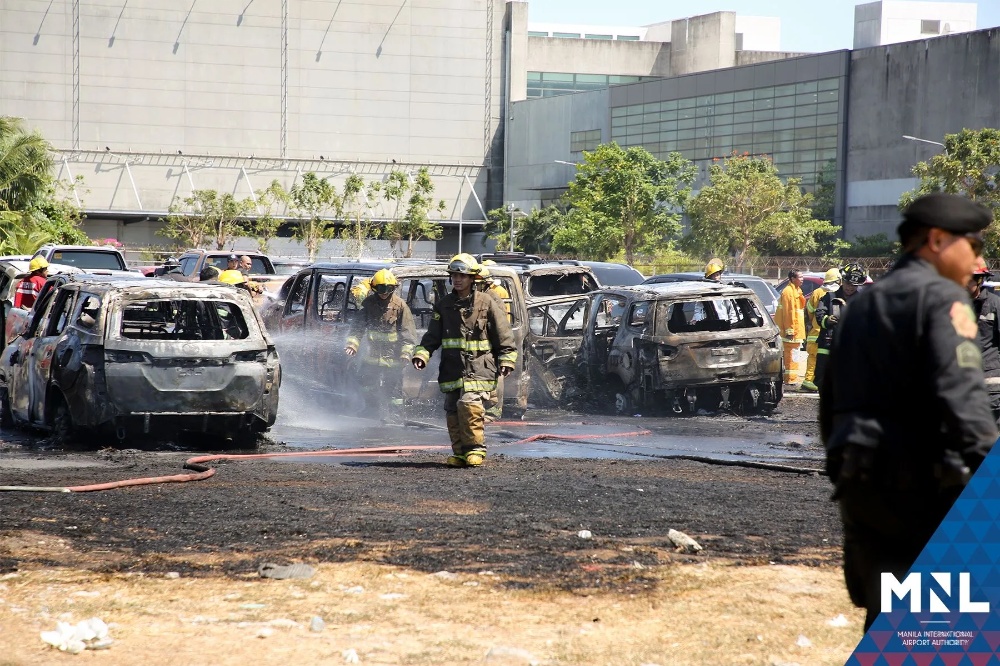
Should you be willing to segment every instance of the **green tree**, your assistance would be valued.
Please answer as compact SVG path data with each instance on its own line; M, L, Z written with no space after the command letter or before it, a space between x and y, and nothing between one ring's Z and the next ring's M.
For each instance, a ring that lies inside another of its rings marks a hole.
M622 148L615 142L599 145L594 152L583 152L584 160L578 164L575 178L562 200L569 210L553 239L553 250L600 260L607 259L624 249L626 259L630 264L638 252L651 251L676 237L680 230L681 212L689 197L696 170L692 164L678 153L671 153L666 160L659 160L641 147Z
M734 265L742 267L750 255L764 246L798 254L813 253L820 249L821 240L840 231L827 221L814 219L811 211L812 197L800 190L798 179L790 178L783 184L773 163L766 157L734 155L710 167L710 184L699 191L688 207L691 223L688 246L707 254L735 257Z
M341 232L341 238L345 241L346 253L350 256L357 255L360 259L368 247L369 240L378 238L382 230L378 222L373 219L372 212L378 204L381 196L382 186L381 181L371 181L366 184L361 176L353 173L345 180L342 197L345 222L349 222Z
M902 195L899 202L900 210L905 209L916 197L933 192L944 192L963 195L990 208L996 217L1000 212L1000 130L991 127L978 130L963 129L959 133L945 135L943 151L928 160L919 162L912 168L912 173L920 179L919 187ZM986 229L986 253L992 255L1000 253L1000 229L994 224Z
M514 214L514 233L515 249L532 254L551 254L553 239L556 230L562 222L564 211L557 206L551 205L543 209L533 209L528 215ZM488 212L484 230L487 236L495 241L499 249L510 248L510 212L502 208L497 208Z
M199 247L209 238L213 238L217 250L225 249L232 239L247 234L246 214L253 208L253 202L251 198L239 199L229 193L219 194L216 190L207 189L194 191L192 195L178 202L171 204L164 228L158 233L164 236L178 240L189 247Z
M315 259L319 246L322 241L333 237L337 218L342 218L343 200L335 187L327 179L318 177L315 173L309 172L303 175L302 183L293 186L289 192L290 212L293 218L293 236L305 244L310 262Z
M40 133L25 131L23 119L5 116L0 116L0 211L22 211L45 196L47 189L52 183L53 160L49 152L50 146Z

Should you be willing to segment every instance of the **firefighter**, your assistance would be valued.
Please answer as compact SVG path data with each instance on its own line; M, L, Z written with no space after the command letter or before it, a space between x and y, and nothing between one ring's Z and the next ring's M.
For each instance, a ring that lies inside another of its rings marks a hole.
M359 315L353 319L345 350L348 356L358 356L362 339L367 341L358 372L361 388L366 393L368 405L386 416L399 417L403 406L403 365L410 362L416 340L416 331L413 317L407 304L395 292L399 284L396 277L389 269L381 269L370 279L371 291L361 302ZM387 401L395 409L390 416L383 408Z
M852 603L867 609L864 631L869 630L881 607L881 576L885 571L902 580L999 435L985 385L975 319L967 290L974 262L982 249L982 231L993 219L988 209L961 196L938 193L921 196L907 208L898 230L904 254L885 277L853 298L834 334L828 367L820 385L820 433L826 449L826 466L843 523L845 580ZM845 270L845 283L852 281Z
M807 301L805 310L807 334L806 343L806 350L808 355L806 371L801 389L812 392L818 391L818 386L814 381L818 347L817 341L821 330L815 315L816 307L827 292L835 292L840 288L842 281L840 272L836 267L825 272L823 285L815 289L809 297Z
M788 283L781 293L780 301L774 318L779 328L783 343L784 383L790 386L797 374L798 366L794 359L793 352L800 347L805 338L804 308L806 300L802 292L801 287L803 280L802 271L793 268L788 274Z
M17 285L14 297L13 307L31 310L47 278L47 272L49 264L45 258L41 256L32 258L29 264L29 272Z
M722 277L725 267L721 259L716 258L712 258L706 266L704 275L705 279L721 282Z
M1000 297L988 289L984 289L984 282L990 278L991 274L984 259L980 257L976 262L968 288L973 300L973 308L978 324L978 342L983 358L983 370L991 407L995 419L1000 425Z
M481 270L475 281L475 287L481 292L495 296L504 307L510 322L510 294L497 280L492 280L489 266L497 264L492 260L485 260L481 265ZM504 377L500 375L497 379L497 385L490 397L490 405L486 411L486 422L501 420L504 395Z
M438 384L445 395L444 406L453 454L447 458L447 465L454 467L475 467L482 464L486 455L484 434L485 412L499 376L507 376L513 370L517 357L512 331L505 312L497 299L475 291L473 285L482 268L471 255L463 253L453 257L447 267L453 289L435 304L430 324L413 356L413 366L422 371L435 350L442 349Z

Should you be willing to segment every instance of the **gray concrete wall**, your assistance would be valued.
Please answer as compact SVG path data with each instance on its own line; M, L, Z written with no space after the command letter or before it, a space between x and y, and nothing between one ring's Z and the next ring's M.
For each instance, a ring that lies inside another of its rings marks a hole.
M556 196L575 176L575 167L554 161L577 162L582 159L582 154L570 152L570 132L601 129L603 142L610 140L610 89L516 102L512 106L510 126L511 130L507 173L508 201L525 212L537 207L539 200Z
M0 114L24 117L59 149L81 148L118 154L175 154L313 160L324 159L384 164L387 172L394 164L502 165L502 119L504 4L497 0L494 7L491 65L486 58L488 0L288 0L286 128L283 141L281 3L228 0L183 4L166 0L132 0L114 3L80 0L78 109L74 110L73 3L69 0L4 0L0 6ZM181 168L142 169L133 158L130 180L123 166L70 161L71 171L86 178L85 205L111 210L166 210L174 195L186 196L189 184ZM240 170L214 168L195 170L196 187L250 193ZM498 171L474 174L480 199L500 201ZM255 168L258 183L279 176L290 185L296 169L282 170L271 163ZM462 207L467 219L482 217L467 187ZM450 178L438 185L445 200L458 195L458 180ZM137 181L140 197L132 194L131 180Z
M526 71L649 76L669 76L671 72L670 45L657 42L639 41L615 41L530 37L528 41Z
M910 169L916 162L928 159L942 150L939 146L902 139L906 135L942 142L945 134L957 132L964 128L975 129L1000 126L1000 28L854 51L851 55L847 171L847 215L845 232L849 238L884 233L892 237L899 219L896 204L901 194L916 185Z
M712 14L673 21L671 35L671 57L672 75L676 76L698 72L735 66L736 40L736 12L717 12Z

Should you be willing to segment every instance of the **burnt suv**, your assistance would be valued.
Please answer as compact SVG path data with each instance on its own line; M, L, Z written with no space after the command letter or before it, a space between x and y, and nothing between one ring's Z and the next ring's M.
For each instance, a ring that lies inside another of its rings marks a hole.
M48 429L65 439L82 430L98 430L121 441L130 435L184 431L206 432L247 445L275 423L281 374L277 353L246 292L221 284L190 284L155 278L71 276L41 295L26 329L5 348L0 359L0 424L24 424Z
M778 331L757 295L751 289L698 281L677 282L602 289L584 298L561 298L548 301L539 317L529 322L538 335L535 346L549 350L544 365L549 378L571 378L571 365L586 394L622 414L659 408L678 414L720 409L746 414L766 412L774 408L782 398L782 349Z

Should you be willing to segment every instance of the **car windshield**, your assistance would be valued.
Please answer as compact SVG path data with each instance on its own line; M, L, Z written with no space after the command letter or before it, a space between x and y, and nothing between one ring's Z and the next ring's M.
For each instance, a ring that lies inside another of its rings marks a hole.
M49 262L73 266L82 269L111 270L127 270L126 266L117 252L82 249L67 249L54 251Z
M246 339L250 332L240 307L232 302L195 299L164 299L154 300L129 301L123 306L120 333L122 338L140 340L173 341Z

